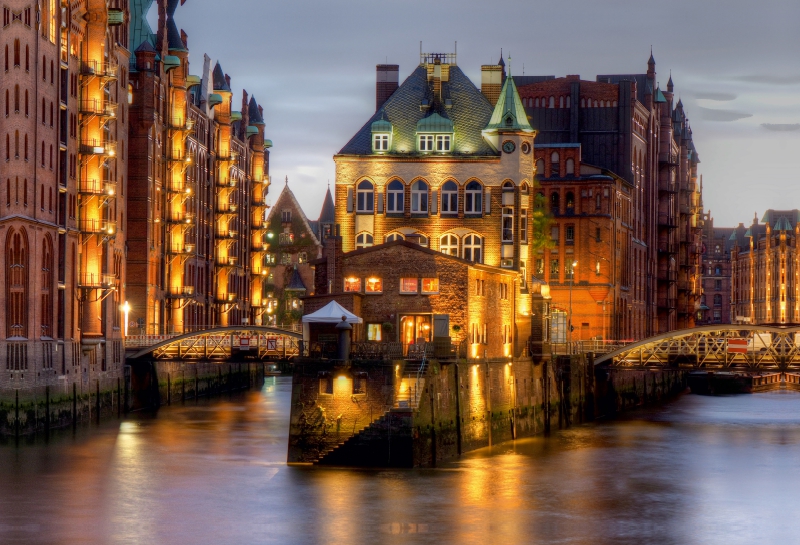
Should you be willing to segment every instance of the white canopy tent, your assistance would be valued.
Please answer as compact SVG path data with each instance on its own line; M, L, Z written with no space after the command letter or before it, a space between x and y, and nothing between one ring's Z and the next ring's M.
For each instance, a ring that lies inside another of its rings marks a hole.
M335 301L331 301L327 305L313 313L302 317L303 324L312 323L322 323L335 324L341 322L343 316L346 317L346 322L352 324L359 324L364 323L362 319L343 307Z

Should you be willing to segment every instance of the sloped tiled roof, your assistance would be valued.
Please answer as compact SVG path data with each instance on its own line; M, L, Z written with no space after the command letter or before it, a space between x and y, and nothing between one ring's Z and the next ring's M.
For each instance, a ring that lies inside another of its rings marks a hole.
M452 106L448 108L434 99L433 91L427 79L427 72L425 66L418 66L391 96L380 110L376 111L340 151L341 155L372 155L371 127L373 122L385 117L393 126L393 141L391 154L405 156L416 155L416 128L419 121L434 113L453 122L455 133L453 144L453 155L488 156L499 154L484 139L481 133L488 123L492 115L493 107L480 91L457 66L449 66L449 81L442 82L442 97L451 101ZM427 112L419 107L425 101L433 106Z
M533 132L533 129L528 121L526 112L523 106L513 78L514 77L508 76L505 81L496 105L485 130L512 130Z
M292 276L288 285L283 289L286 291L306 291L307 289L298 271L296 266L293 271Z
M275 214L279 214L282 212L279 209L282 199L288 199L294 206L299 213L304 226L311 236L315 245L321 245L319 241L317 231L310 223L305 213L288 185L288 180L287 182L275 203L269 210L266 220L267 224L269 224Z
M259 110L258 105L254 97L255 96L251 96L248 106L248 111L249 123L253 125L258 124L264 124L263 118Z
M335 220L335 208L331 192L329 187L326 193L323 204L319 219L319 223L333 223Z

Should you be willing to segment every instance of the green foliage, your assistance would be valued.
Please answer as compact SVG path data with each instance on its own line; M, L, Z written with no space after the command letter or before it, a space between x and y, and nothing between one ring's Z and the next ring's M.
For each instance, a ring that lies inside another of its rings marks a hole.
M552 217L547 211L545 196L541 193L535 191L534 196L534 204L531 216L532 230L532 238L531 243L534 251L540 251L554 247L555 243L550 236L550 230L552 223Z

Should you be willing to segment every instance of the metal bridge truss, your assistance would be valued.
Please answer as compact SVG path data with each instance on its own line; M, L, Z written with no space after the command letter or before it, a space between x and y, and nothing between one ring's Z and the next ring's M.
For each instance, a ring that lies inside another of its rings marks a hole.
M736 325L716 325L675 331L639 341L594 359L596 365L623 368L648 368L725 369L751 371L778 370L782 371L791 370L800 371L800 327L789 327L785 328L764 326Z
M302 349L302 334L277 328L254 326L243 326L217 328L180 335L142 349L130 357L133 359L145 357L160 360L228 360L234 352L259 360L284 359L298 355Z

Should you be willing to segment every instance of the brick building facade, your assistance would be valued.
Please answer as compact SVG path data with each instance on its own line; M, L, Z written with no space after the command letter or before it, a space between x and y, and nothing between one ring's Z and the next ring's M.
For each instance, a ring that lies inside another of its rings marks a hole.
M731 291L732 271L731 254L735 240L734 228L724 228L714 227L714 222L710 212L704 214L703 225L703 241L701 251L701 268L702 286L701 305L697 312L696 321L697 326L717 324L727 324L732 323Z
M125 298L125 270L124 249L128 114L126 78L129 54L127 48L127 2L90 0L64 5L53 1L33 2L11 0L2 6L3 18L0 39L4 64L0 86L0 138L4 163L0 177L0 235L6 246L0 254L0 276L4 287L0 294L0 362L6 372L0 379L0 391L75 384L82 388L96 381L111 382L120 376L123 356L120 302Z
M131 185L128 246L130 319L142 324L141 334L180 333L209 327L260 322L263 310L264 257L266 253L266 199L268 184L268 147L272 144L264 138L264 124L261 107L243 91L241 111L235 111L230 78L205 55L201 76L190 75L188 38L177 26L174 18L178 0L158 0L159 21L156 33L150 31L144 13L133 13L134 30L129 41L136 54L131 66L131 84L134 96L131 111Z
M577 235L575 244L589 245L587 257L577 259L574 284L580 286L582 306L575 311L576 290L573 285L574 328L578 337L605 336L634 340L661 332L693 326L700 298L699 269L701 190L697 182L698 158L682 102L674 103L674 88L671 76L664 92L658 87L654 59L651 54L645 74L598 75L595 81L581 80L579 76L520 76L517 80L520 96L537 134L537 178L543 188L549 206L555 197L560 206L550 210L564 233L563 223L574 223ZM578 179L578 164L599 168L622 183L607 204L584 207L593 183ZM564 203L567 193L574 195L576 207L595 218L563 218L569 212ZM613 271L600 282L608 284L609 295L600 297L597 274L598 260L602 275L607 266ZM553 287L554 305L568 307L568 290ZM562 262L569 247L562 234L558 259ZM599 328L600 313L607 316L607 328ZM537 258L548 262L554 252ZM559 275L563 283L566 270L562 265Z
M731 237L732 248L731 257L731 313L734 323L777 325L800 324L800 283L797 278L800 267L800 254L797 250L797 242L800 237L800 210L771 210L766 211L760 223L756 215L751 226L746 227L741 224L733 230Z

